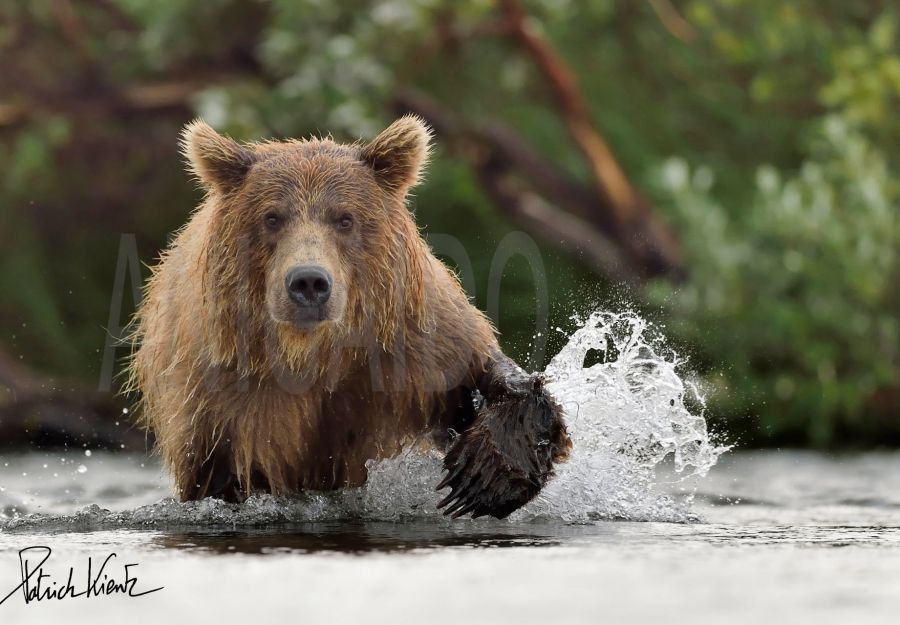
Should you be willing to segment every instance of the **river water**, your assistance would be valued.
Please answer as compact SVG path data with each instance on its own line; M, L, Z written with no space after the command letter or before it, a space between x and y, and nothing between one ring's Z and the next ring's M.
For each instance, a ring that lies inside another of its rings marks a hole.
M666 348L636 316L603 313L589 317L547 369L548 387L563 405L574 447L571 459L536 500L506 520L446 520L435 510L441 458L435 453L410 452L398 458L370 464L365 488L331 494L309 493L290 498L255 496L240 506L212 500L179 504L171 499L172 485L156 460L143 454L78 450L0 454L0 600L0 623L257 623L645 623L900 623L900 454L889 452L839 456L797 451L749 452L731 449L706 429L702 392L682 373L678 356ZM65 588L71 568L75 593L87 588L89 560L92 579L132 580L132 594L162 589L139 597L117 595L24 601L20 556L33 572L44 557L42 589Z
M310 623L482 622L487 623L896 623L900 614L900 453L880 453L834 457L795 451L726 454L697 487L691 509L696 519L688 522L600 520L574 523L545 519L445 521L429 517L379 522L360 518L298 522L275 518L276 502L259 502L244 514L225 511L192 514L173 502L159 501L171 492L157 465L140 456L95 453L86 461L80 453L60 464L61 454L6 455L0 462L6 518L0 528L0 596L21 582L17 550L43 544L54 550L46 572L65 578L70 566L81 581L90 557L97 561L114 551L122 562L137 563L138 591L164 586L162 591L136 598L105 597L25 604L19 593L0 606L1 623L96 623L161 621L243 623L265 620ZM117 511L145 510L142 514L114 518L91 504ZM14 504L33 515L15 517Z

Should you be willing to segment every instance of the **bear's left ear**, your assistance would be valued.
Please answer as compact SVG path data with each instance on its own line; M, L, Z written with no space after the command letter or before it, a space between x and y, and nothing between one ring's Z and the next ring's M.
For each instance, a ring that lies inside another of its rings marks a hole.
M417 116L407 115L396 121L369 143L362 148L360 158L372 168L379 183L388 190L404 196L411 187L418 183L429 154L431 134L430 128Z
M198 119L185 126L181 140L182 151L189 161L192 171L207 189L216 189L224 193L229 193L238 189L243 183L255 159L255 154L252 149L218 133L202 120Z

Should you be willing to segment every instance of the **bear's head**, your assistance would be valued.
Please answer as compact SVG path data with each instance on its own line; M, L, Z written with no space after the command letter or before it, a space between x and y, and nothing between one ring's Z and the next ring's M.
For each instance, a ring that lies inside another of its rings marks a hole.
M214 360L251 368L272 364L273 348L289 361L300 363L311 347L326 347L338 341L361 344L373 337L385 348L410 322L422 328L425 313L422 271L429 255L405 201L409 190L417 183L428 156L430 131L420 119L410 116L399 119L369 143L345 145L326 139L296 140L243 144L221 135L199 119L185 127L182 146L194 173L208 194L204 282L204 307Z

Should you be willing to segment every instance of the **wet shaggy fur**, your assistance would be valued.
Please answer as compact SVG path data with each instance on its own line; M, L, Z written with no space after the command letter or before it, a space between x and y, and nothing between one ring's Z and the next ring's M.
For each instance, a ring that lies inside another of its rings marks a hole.
M185 127L182 148L207 196L155 267L134 323L130 386L141 394L141 420L155 434L159 453L173 474L182 500L213 496L239 501L255 490L279 493L358 486L366 480L366 460L395 456L405 445L424 444L449 447L445 485L453 489L443 503L451 514L505 516L532 498L552 475L553 463L565 458L569 445L558 406L543 391L540 377L526 375L500 351L491 323L471 304L454 275L430 252L406 206L406 195L419 178L428 155L430 132L419 119L405 116L368 144L340 145L328 139L241 144L220 135L200 120ZM283 293L283 271L296 261L326 266L335 278L331 299L315 327L298 327Z

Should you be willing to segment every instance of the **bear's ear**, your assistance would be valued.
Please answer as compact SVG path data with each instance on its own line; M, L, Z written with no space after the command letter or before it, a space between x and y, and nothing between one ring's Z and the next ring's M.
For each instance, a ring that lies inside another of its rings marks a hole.
M207 190L214 188L226 193L233 191L240 187L254 161L255 151L227 137L222 136L201 120L197 119L185 126L181 139L182 152L189 161L192 171Z
M379 183L385 188L402 196L413 186L419 182L421 174L427 161L430 148L431 130L419 117L408 115L397 120L374 139L362 148L361 159L372 168Z

